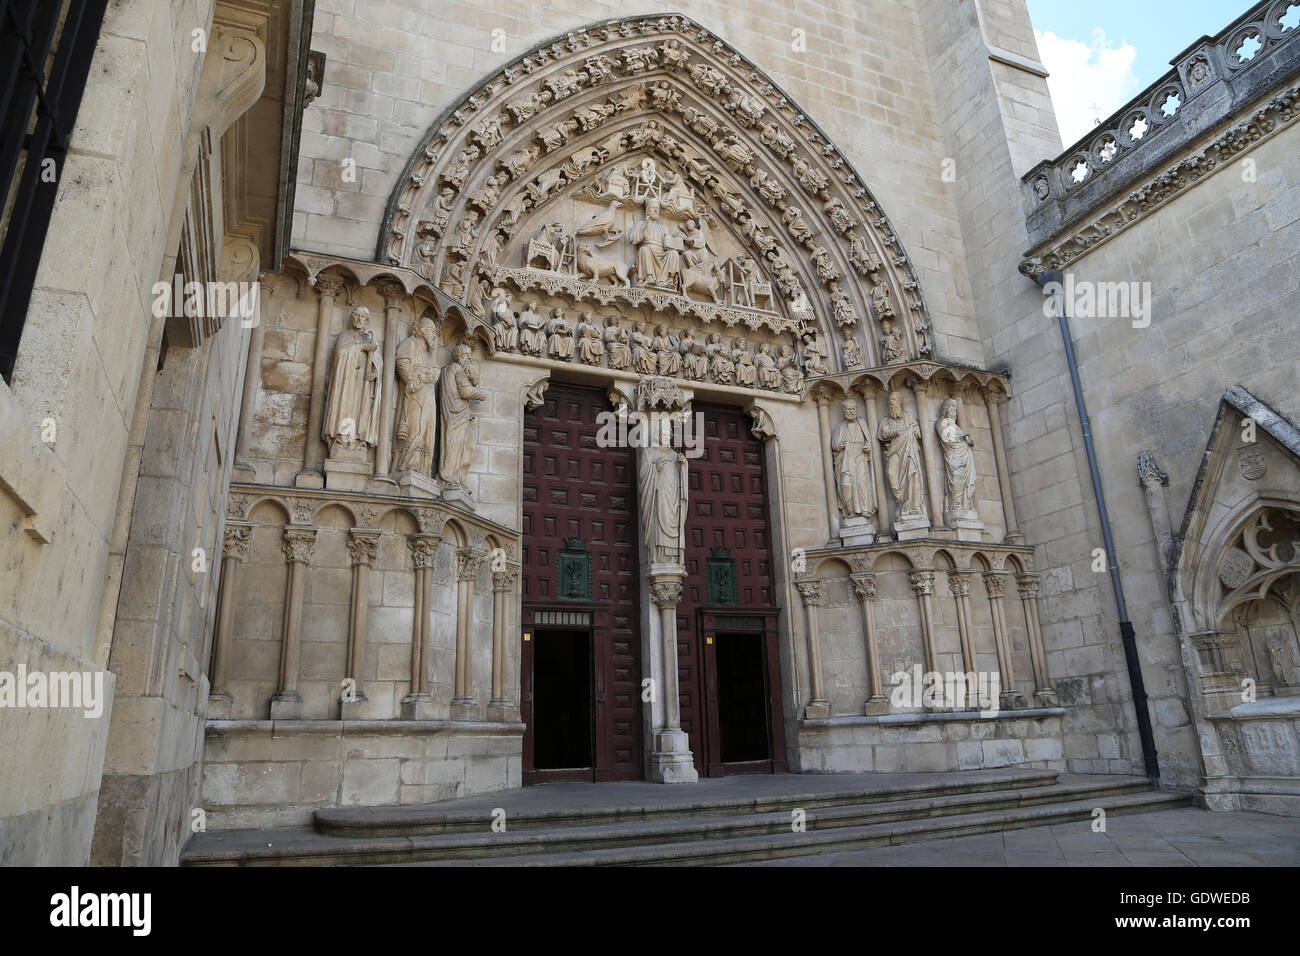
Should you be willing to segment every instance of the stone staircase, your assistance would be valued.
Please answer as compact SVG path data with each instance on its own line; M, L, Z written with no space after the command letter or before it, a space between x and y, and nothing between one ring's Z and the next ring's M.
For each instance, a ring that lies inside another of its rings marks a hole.
M654 785L581 785L573 802L566 805L556 785L424 806L318 809L312 827L221 831L195 835L182 854L182 865L395 865L462 866L718 865L923 841L1091 819L1098 806L1113 815L1190 805L1190 794L1157 790L1148 778L1124 776L1064 776L1052 771L1016 771L896 775L900 780L883 781L867 776L758 778L742 796L734 785L725 793L670 793ZM490 826L494 805L506 807L506 831L493 833ZM602 799L601 788L618 788L621 799ZM548 800L529 801L530 794L555 789ZM802 811L803 830L795 831L796 811ZM781 792L770 792L770 781L781 781Z

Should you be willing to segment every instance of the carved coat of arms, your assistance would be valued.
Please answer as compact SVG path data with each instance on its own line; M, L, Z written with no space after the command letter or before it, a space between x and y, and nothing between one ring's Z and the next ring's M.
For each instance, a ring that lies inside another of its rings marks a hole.
M1256 480L1263 476L1266 470L1266 465L1264 449L1261 443L1255 442L1238 447L1237 452L1241 473L1247 480Z

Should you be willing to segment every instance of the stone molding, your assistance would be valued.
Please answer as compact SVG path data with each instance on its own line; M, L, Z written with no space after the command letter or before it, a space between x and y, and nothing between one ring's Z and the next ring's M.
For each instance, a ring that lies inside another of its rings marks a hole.
M869 574L880 558L889 554L898 554L905 558L913 569L931 571L936 568L936 556L943 551L952 561L951 575L967 574L978 570L982 564L996 574L1013 569L1007 562L1013 556L1022 569L1019 574L1033 574L1034 548L1026 545L997 544L989 542L968 542L946 539L913 539L905 542L886 541L849 548L836 547L806 550L803 555L811 574L816 575L823 563L829 560L849 563L853 576Z
M452 519L471 537L473 546L486 552L491 550L487 543L488 537L508 544L507 551L514 547L520 536L518 532L438 500L366 493L282 487L249 483L231 482L227 511L227 522L247 523L247 516L259 505L268 501L274 502L292 517L291 524L310 528L321 510L332 505L341 507L351 515L354 525L351 534L381 531L380 522L391 511L405 511L416 523L421 534L441 536L447 522Z

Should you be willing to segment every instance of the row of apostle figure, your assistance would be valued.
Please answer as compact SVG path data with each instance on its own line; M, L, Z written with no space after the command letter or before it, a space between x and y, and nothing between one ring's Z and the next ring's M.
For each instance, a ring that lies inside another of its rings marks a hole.
M436 477L448 488L465 488L473 449L474 406L486 397L479 389L479 372L469 346L461 342L453 349L451 363L441 368L438 359L440 335L436 321L425 315L395 348L396 411L395 418L395 473L409 472L433 478L438 435L441 431L441 454ZM375 446L378 442L384 386L383 357L370 326L370 311L363 305L352 310L349 326L336 339L327 391L322 433L333 458L340 449L357 450Z
M748 339L739 335L728 345L718 331L699 338L691 327L679 333L662 322L651 329L647 319L638 319L629 330L615 315L604 316L603 327L594 312L582 311L575 325L560 307L552 309L549 321L538 312L536 300L527 301L522 312L513 312L508 292L497 288L490 309L496 349L566 362L576 360L582 364L634 371L644 375L657 375L800 394L807 375L826 374L825 351L818 334L805 335L802 358L790 344L781 344L773 355L772 344L762 343L752 350Z

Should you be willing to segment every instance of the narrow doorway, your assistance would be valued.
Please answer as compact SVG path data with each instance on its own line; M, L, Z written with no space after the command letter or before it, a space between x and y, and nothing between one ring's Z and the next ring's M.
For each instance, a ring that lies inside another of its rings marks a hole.
M591 667L593 658L590 631L574 630L542 630L534 634L532 688L532 732L533 766L536 770L572 770L589 769L594 766L592 679Z
M731 764L769 761L771 757L763 634L724 633L717 635L716 660L718 687L718 716L721 762Z

